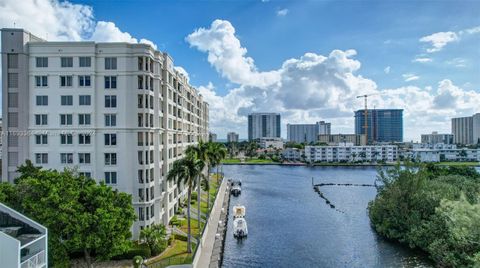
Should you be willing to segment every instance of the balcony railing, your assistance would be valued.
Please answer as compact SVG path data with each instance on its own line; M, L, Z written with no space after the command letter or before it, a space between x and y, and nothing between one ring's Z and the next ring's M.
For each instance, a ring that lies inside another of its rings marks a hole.
M46 259L45 252L46 251L42 250L26 260L21 263L21 268L41 268L46 267Z

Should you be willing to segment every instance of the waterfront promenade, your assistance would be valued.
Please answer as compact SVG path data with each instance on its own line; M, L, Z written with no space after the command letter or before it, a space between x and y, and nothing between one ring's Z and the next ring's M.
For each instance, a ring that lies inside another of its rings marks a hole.
M229 196L228 187L228 182L226 178L224 178L219 189L215 203L211 211L205 231L205 232L200 242L199 251L193 262L193 267L218 267L219 259L222 253L221 248L219 253L218 243L219 239L224 239L222 232L217 239L217 235L225 226L224 217L228 210L228 200ZM222 221L221 225L219 221Z

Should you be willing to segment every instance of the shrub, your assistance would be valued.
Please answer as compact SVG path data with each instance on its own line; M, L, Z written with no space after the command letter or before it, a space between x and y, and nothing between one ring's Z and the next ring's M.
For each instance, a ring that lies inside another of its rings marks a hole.
M191 197L191 201L193 201L197 200L198 194L197 196L197 192L192 192Z
M137 256L140 256L144 258L149 258L152 256L151 251L148 245L146 244L134 244L128 251L120 255L111 258L114 260L132 259Z
M143 258L140 256L135 256L132 261L133 263L134 268L140 268L140 266L143 262Z

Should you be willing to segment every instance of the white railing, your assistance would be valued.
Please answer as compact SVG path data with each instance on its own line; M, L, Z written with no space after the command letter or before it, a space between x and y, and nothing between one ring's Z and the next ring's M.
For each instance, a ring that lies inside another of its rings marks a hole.
M46 259L45 252L46 251L42 250L26 260L21 263L21 268L41 268L46 267Z

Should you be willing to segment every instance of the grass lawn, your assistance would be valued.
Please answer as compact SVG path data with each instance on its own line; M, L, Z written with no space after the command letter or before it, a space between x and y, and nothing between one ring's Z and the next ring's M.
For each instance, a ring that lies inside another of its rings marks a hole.
M222 160L222 163L226 163L228 164L235 163L239 163L241 162L240 159L234 158L229 158Z
M192 254L187 254L187 242L179 240L174 240L172 246L167 248L162 254L150 260L147 264L148 267L153 267L157 268L160 267L165 267L169 265L175 265L188 263L192 263ZM192 253L194 250L195 244L192 242Z
M265 163L277 163L275 162L270 159L248 159L247 161L246 159L246 163L264 164Z
M479 166L479 162L440 162L436 164L438 165L453 166Z

